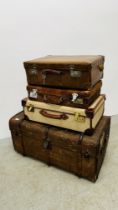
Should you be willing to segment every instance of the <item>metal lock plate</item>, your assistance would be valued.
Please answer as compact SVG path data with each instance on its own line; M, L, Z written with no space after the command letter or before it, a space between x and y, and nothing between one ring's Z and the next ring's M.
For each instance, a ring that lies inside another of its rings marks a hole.
M38 90L34 89L30 92L29 96L32 98L38 99L37 98L38 96L37 91Z
M30 70L30 74L35 75L37 74L37 68L34 64Z
M80 78L82 74L81 71L77 70L79 71L75 70L71 70L70 73L71 77L78 78Z
M80 113L75 113L75 120L82 123L85 123L86 117L81 115Z
M78 70L75 70L77 69L73 66L75 65L70 65L70 73L71 77L78 78L80 78L82 74L82 72Z
M37 69L31 69L30 72L30 74L35 75L37 74Z

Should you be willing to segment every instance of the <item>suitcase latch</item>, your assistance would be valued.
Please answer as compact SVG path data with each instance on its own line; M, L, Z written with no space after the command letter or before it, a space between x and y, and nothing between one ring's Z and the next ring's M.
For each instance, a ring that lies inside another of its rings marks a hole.
M30 92L29 96L32 98L33 98L37 99L38 93L37 95L37 91L38 90L34 89Z
M71 70L70 73L71 77L78 78L80 78L82 74L81 71L77 70Z
M70 73L71 77L78 78L80 78L82 74L82 72L78 70L75 69L74 65L70 65Z
M75 120L79 122L84 123L86 119L86 117L77 112L76 114L75 112Z
M78 95L80 94L74 93L72 95L72 102L76 104L83 104L83 99Z
M34 112L34 106L30 104L31 105L27 106L27 110L30 112Z
M48 137L44 142L43 144L43 148L46 149L51 149L50 140Z
M37 74L37 66L33 65L32 64L32 68L30 70L30 74L35 75Z

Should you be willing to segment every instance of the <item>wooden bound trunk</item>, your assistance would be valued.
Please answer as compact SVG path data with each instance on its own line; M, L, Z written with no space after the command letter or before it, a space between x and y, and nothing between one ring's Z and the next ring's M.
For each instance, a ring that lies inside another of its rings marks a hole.
M86 109L63 106L53 104L49 104L41 102L34 101L27 99L22 101L22 104L24 108L24 111L26 118L32 121L43 123L73 130L75 131L84 132L88 133L90 135L92 134L99 121L103 114L104 110L105 97L104 95L100 95L93 103L93 104Z
M73 107L82 108L88 108L100 94L102 83L100 80L95 86L87 90L83 90L65 89L59 89L51 88L47 87L35 86L28 85L27 88L28 94L28 98L31 100L48 103L60 105Z
M86 90L94 86L103 76L104 61L104 57L102 56L48 56L44 57L24 62L24 66L26 71L27 79L29 85L38 85L54 87L66 88L70 88L81 89Z
M91 136L84 135L78 132L72 131L66 129L58 128L53 126L49 126L39 123L29 121L25 120L23 112L21 112L10 119L9 124L12 136L13 143L15 150L24 155L41 160L49 165L52 165L71 172L81 177L83 177L91 181L95 182L98 177L99 172L104 158L107 145L109 137L110 123L110 117L102 117L93 135Z

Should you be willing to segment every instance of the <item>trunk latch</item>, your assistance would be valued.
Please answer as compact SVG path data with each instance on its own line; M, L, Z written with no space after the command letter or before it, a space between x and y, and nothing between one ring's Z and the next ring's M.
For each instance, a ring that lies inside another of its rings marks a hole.
M86 117L77 112L76 114L75 112L75 120L82 123L85 123Z

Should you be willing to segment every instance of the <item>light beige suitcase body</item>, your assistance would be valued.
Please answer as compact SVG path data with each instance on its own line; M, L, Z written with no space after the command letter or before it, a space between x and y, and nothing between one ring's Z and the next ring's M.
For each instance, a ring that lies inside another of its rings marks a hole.
M39 122L64 128L73 130L81 132L86 132L86 133L91 135L93 132L97 124L102 116L104 111L105 97L104 95L100 95L88 109L76 108L63 106L51 104L29 100L28 98L21 101L24 108L24 113L26 117L27 118L32 121Z

